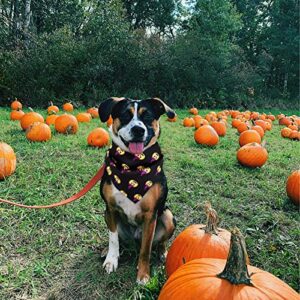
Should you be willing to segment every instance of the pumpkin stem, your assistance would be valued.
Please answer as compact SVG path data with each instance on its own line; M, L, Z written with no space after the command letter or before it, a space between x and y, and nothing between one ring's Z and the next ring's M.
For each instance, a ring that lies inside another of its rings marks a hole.
M205 233L214 234L218 234L217 224L219 219L217 213L212 207L210 203L211 202L206 202L204 207L207 218L207 220L206 225L204 229Z
M228 280L232 284L238 285L239 284L244 284L252 286L251 280L248 271L247 266L248 258L245 241L243 236L238 228L234 228L231 233L231 243L228 256L227 262L224 269L221 273L217 275L217 277Z
M30 107L27 108L32 112L34 112L34 110Z

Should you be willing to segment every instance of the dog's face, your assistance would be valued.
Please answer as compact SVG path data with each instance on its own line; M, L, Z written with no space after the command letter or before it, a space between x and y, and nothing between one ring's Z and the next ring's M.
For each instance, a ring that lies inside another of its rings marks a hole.
M175 112L171 109L161 100L157 98L153 98L144 100L133 100L125 98L109 98L109 99L101 103L99 107L99 115L102 122L106 122L111 114L113 119L113 123L110 130L113 142L126 151L135 154L139 154L141 153L155 143L160 133L159 119L162 114L166 113L171 118L175 117Z

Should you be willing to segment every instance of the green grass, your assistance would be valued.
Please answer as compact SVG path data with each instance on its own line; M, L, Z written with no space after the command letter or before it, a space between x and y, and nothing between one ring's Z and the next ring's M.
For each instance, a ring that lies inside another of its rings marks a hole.
M280 137L280 128L275 120L272 132L266 132L267 148L270 156L265 166L260 169L249 170L237 164L236 151L238 147L238 137L235 130L228 128L228 133L215 148L207 148L197 145L193 138L193 128L182 128L181 121L187 114L185 110L180 110L178 123L165 122L166 117L161 118L162 132L160 141L165 157L164 169L168 179L169 191L168 204L176 217L178 225L174 236L192 223L202 223L206 220L202 210L204 201L209 200L218 212L221 219L220 227L229 228L237 225L245 236L248 250L252 264L272 273L291 285L294 289L298 289L299 239L298 209L288 200L285 191L285 184L288 174L299 167L299 143ZM139 287L135 285L136 269L138 253L137 249L122 249L119 267L116 273L107 275L102 268L101 250L107 246L108 238L106 226L103 218L104 204L99 195L99 186L92 189L84 198L67 206L50 210L26 210L0 204L0 299L35 299L40 298L72 300L77 299L155 299L165 279L163 266L158 263L154 256L152 260L152 281L145 287ZM17 156L17 169L13 175L0 183L0 197L28 204L48 204L65 198L80 190L95 173L102 164L105 150L87 147L86 139L90 130L98 126L104 126L95 118L90 124L81 124L78 134L68 136L57 134L52 129L53 137L48 143L31 143L27 141L17 122L9 122L9 109L0 108L0 139L13 147ZM200 111L201 116L208 111Z

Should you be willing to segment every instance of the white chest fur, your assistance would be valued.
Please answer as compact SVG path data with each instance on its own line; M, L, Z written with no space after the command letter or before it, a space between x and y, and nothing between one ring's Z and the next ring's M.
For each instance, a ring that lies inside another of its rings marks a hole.
M141 212L141 209L140 202L136 203L133 202L129 199L123 194L112 184L113 188L113 195L115 199L117 207L121 208L128 219L128 222L132 225L137 225L135 221L135 216Z

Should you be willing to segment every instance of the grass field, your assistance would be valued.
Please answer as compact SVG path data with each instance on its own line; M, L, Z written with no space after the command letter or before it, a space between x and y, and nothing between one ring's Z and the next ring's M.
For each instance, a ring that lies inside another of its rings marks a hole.
M215 148L207 148L197 145L193 138L193 128L183 128L181 121L187 114L185 110L178 110L179 121L175 123L165 122L166 117L161 117L162 131L160 142L165 158L164 168L168 179L169 190L168 203L178 222L175 236L187 226L194 223L204 223L205 217L202 211L204 202L209 199L221 218L220 227L229 228L237 225L245 236L251 263L276 275L298 291L299 241L299 221L298 209L288 200L285 190L285 183L288 175L300 166L300 143L280 137L280 128L275 120L272 132L267 132L265 136L269 157L267 163L260 169L248 169L240 166L236 159L236 151L238 147L238 137L235 130L228 128L228 133ZM156 299L159 291L164 282L164 270L153 254L152 265L152 281L145 287L137 287L135 281L138 250L122 248L118 271L108 276L102 268L101 250L108 246L108 236L103 216L104 204L99 195L99 186L92 189L84 198L67 206L51 210L26 210L0 204L0 299L65 299ZM13 147L17 156L17 168L15 173L4 181L0 181L0 197L28 204L48 204L65 198L80 190L99 168L103 161L105 149L95 149L87 146L86 139L90 130L101 125L99 120L94 119L91 123L81 124L78 134L67 136L56 134L52 129L53 137L48 143L31 143L27 141L17 122L9 121L9 109L0 108L0 139ZM208 111L200 111L201 116ZM285 112L291 114L296 112Z

